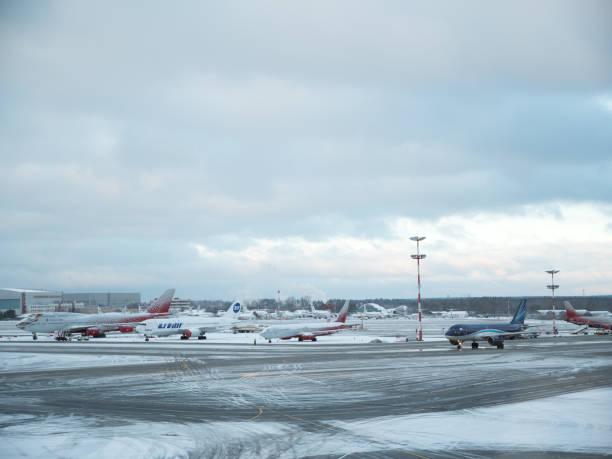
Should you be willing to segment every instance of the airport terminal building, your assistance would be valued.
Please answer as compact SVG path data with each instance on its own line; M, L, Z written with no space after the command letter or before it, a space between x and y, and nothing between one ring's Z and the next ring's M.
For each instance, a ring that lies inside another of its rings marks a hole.
M57 291L32 289L6 288L0 288L0 313L4 314L10 310L14 310L16 315L32 312L46 312L55 310L56 306L62 301L62 293Z
M103 293L63 293L58 291L35 289L5 288L0 288L0 316L6 315L7 311L14 311L15 315L30 313L37 313L52 312L57 310L61 304L64 307L77 304L81 308L88 308L100 306L105 307L121 307L134 304L139 305L141 300L140 293L105 292Z
M102 292L85 292L81 293L63 293L63 303L81 303L86 307L94 307L98 306L111 307L121 307L133 304L140 304L141 300L140 293L103 292Z

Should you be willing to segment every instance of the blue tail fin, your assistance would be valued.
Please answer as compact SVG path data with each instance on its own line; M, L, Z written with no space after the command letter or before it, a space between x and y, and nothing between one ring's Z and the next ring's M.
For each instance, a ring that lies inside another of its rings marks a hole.
M235 301L228 309L225 313L224 316L225 317L235 318L241 314L243 312L247 309L242 305L241 301Z
M526 316L526 305L527 299L522 299L517 309L513 318L510 323L513 324L523 324Z

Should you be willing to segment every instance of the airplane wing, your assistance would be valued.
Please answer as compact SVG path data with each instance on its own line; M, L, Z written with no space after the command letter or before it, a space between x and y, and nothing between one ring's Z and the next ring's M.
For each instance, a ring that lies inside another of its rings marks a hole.
M586 325L574 330L570 331L570 334L578 334L583 333L588 330L588 325Z
M85 332L89 327L90 329L91 325L80 324L82 325L72 325L68 327L62 327L60 331L67 334Z
M126 331L131 331L136 328L139 323L129 322L123 323L101 324L77 324L66 327L61 329L60 331L65 334L80 333L85 333L89 330L96 330L102 333L110 331L122 331L123 328Z
M311 331L306 331L299 333L298 334L298 335L309 336L321 336L333 334L341 331L348 327L342 327L344 328L324 329L317 330Z
M227 330L232 328L232 324L228 323L217 323L215 324L205 325L197 327L198 326L190 328L193 329L191 330L196 329L201 333L212 332L222 331Z
M482 339L488 339L490 338L494 340L499 340L510 339L519 337L526 334L526 331L512 332L506 332L501 330L495 329L486 329L473 333L471 336Z

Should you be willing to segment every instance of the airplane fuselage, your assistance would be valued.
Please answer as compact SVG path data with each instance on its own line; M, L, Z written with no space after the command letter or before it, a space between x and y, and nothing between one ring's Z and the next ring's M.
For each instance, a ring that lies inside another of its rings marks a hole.
M587 326L591 328L611 329L611 322L601 319L593 319L582 317L577 318L569 318L565 321L578 325Z
M317 322L311 323L294 324L280 325L272 325L265 330L260 334L266 339L288 339L303 336L316 336L332 334L342 329L349 328L349 326L342 322L329 322L327 323Z
M119 330L118 325L116 329L112 327L113 324L138 323L155 317L168 316L170 313L142 313L136 314L114 313L90 314L63 312L49 313L37 314L30 318L20 322L17 326L25 330L35 333L50 333L58 331L78 328L87 329L103 325L106 331L110 331Z
M487 324L457 324L452 326L446 331L445 336L452 344L457 344L466 341L489 341L490 337L498 334L501 336L511 333L517 333L527 328L522 324L498 323L489 323ZM490 336L483 336L486 334Z
M211 318L177 317L178 318L158 319L145 320L144 334L150 336L167 336L177 334L182 334L189 330L199 329L200 333L213 332L225 329L239 322L235 319Z

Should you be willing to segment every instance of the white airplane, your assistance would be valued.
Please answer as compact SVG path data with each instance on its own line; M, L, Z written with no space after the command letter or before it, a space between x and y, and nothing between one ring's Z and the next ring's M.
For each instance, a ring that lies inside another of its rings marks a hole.
M345 324L350 299L346 301L337 318L335 322L326 322L304 323L280 325L274 325L270 326L263 331L261 335L270 342L273 338L285 339L298 338L299 341L309 340L313 341L317 341L317 336L329 335L353 326Z
M169 308L176 289L168 289L160 297L151 304L145 313L126 314L122 313L109 313L87 314L67 312L44 313L31 315L16 324L17 327L32 332L33 339L37 339L37 333L56 333L56 340L60 341L67 340L70 334L79 333L94 337L105 337L105 333L111 331L118 331L122 333L129 333L133 332L136 324L150 318L170 315Z
M375 303L367 303L357 307L358 317L363 318L370 318L379 319L388 317L390 315L389 311L385 308Z
M271 318L282 320L293 319L295 316L293 312L286 310L281 310L277 308L276 312L274 312L271 316Z
M312 317L312 315L311 311L303 309L298 309L294 311L293 312L294 317L299 318L303 318Z
M212 332L227 329L237 324L244 308L240 302L234 302L224 314L222 317L204 317L184 316L160 319L152 319L144 321L139 329L143 329L143 333L147 342L151 336L167 336L177 334L181 334L180 339L188 339L195 334L199 340L206 339L206 331Z
M331 315L330 311L328 310L319 310L315 309L313 305L311 303L311 313L314 318L320 318L329 319Z
M261 310L253 310L252 312L256 319L263 320L265 320L270 319L271 315L270 312L264 309L259 309Z

